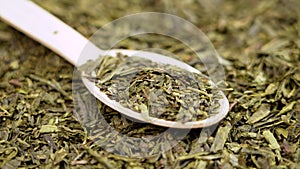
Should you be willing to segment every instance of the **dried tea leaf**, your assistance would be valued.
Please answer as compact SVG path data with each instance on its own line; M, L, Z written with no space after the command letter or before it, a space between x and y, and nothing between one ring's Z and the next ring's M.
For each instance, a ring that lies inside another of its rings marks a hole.
M287 112L293 110L294 105L298 102L296 101L294 101L290 103L283 107L280 111L276 116L279 116L286 113Z
M2 165L2 169L12 169L19 168L20 164L21 166L21 161L16 159L12 159L14 160L11 160L8 162L3 166Z
M274 94L278 88L278 83L273 83L269 84L265 91L265 94L268 95Z
M288 130L281 128L276 128L276 133L277 135L281 135L285 138L288 138L289 133Z
M42 125L39 131L41 133L53 133L58 132L61 130L55 125Z
M269 142L270 146L270 148L275 149L280 149L280 146L277 141L273 134L270 130L265 130L264 132L263 130L263 135L265 139Z
M257 122L261 120L270 114L271 110L270 112L270 105L268 104L262 104L257 110L256 112L252 114L252 116L248 119L247 123L252 124Z
M232 128L231 124L225 124L227 125L223 127L219 127L219 128L216 135L215 139L212 145L210 150L211 152L215 152L219 151L223 149L226 141L229 135L229 133Z
M235 142L230 142L232 143L226 143L226 147L227 146L229 150L233 151L235 153L239 153L237 152L241 149L241 145Z
M54 160L54 164L58 164L62 161L63 161L66 156L68 155L67 151L63 148L55 152L54 156L55 156Z
M139 109L141 112L142 117L147 120L149 120L149 112L147 106L145 104L141 104L140 106L139 104Z
M266 44L261 48L262 52L266 52L267 53L271 52L275 52L277 51L283 47L287 46L289 44L289 40L281 39L273 39L273 40Z

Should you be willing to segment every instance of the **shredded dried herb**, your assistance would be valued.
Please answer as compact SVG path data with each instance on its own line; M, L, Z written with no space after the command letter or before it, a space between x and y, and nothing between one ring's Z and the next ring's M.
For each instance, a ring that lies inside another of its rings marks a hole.
M95 119L88 124L82 126L73 115L78 111L74 109L75 96L72 96L72 85L73 67L61 58L32 40L1 22L0 23L0 168L147 168L288 168L295 169L299 168L300 156L300 39L299 0L250 1L222 0L215 1L149 0L118 1L100 2L96 0L62 0L58 1L44 0L33 0L88 37L98 28L111 21L127 14L146 11L154 11L175 14L192 22L208 36L223 59L221 61L226 71L226 94L231 105L229 115L218 126L197 130L192 130L183 138L165 135L166 144L156 144L160 141L148 137L159 135L166 130L165 128L131 121L105 105L98 103L99 108L108 124L116 131L128 137L143 138L145 142L137 144L128 142L126 148L115 143L126 142L109 130L101 127L97 114L82 114L81 118ZM116 44L115 48L136 49L159 48L173 53L180 59L200 70L205 70L201 60L182 44L170 38L148 35L129 38ZM143 158L141 153L144 147L151 149L152 157ZM180 141L168 151L161 151L163 146L168 146L176 139ZM107 138L109 149L104 149L100 142ZM115 149L126 153L122 155L107 151ZM86 99L83 95L80 104L87 106Z
M140 113L146 120L149 116L167 120L184 122L201 120L218 113L220 104L219 106L218 98L221 98L217 89L216 89L205 75L190 72L176 66L168 65L151 61L151 60L133 56L129 57L125 55L119 54L115 57L109 56L103 56L96 73L97 82L96 82L101 91L106 93L110 99L115 100L124 106Z

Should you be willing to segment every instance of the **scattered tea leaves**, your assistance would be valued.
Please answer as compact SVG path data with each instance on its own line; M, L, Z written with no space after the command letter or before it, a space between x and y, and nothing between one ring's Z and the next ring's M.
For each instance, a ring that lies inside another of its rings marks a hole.
M172 137L165 142L170 143L177 139L179 143L167 152L162 152L162 145L157 144L158 140L148 138L162 134L166 129L161 127L133 122L99 102L99 111L104 113L104 119L114 130L102 129L96 112L76 115L78 110L73 110L75 100L71 99L73 67L61 58L0 21L0 168L106 168L105 162L109 162L112 168L267 168L285 168L298 169L300 160L300 42L299 0L269 1L238 1L234 0L202 1L163 0L127 1L112 0L100 3L96 0L61 0L57 1L45 0L33 0L88 37L103 25L127 14L148 11L154 11L175 14L192 22L206 34L222 57L226 76L226 94L232 106L228 116L214 128L191 130L184 138ZM138 35L126 39L114 47L119 48L140 50L152 48L161 49L176 55L176 59L180 59L205 73L206 68L188 47L173 39L156 35ZM129 137L143 138L145 142L138 144L129 142L125 148L113 141L121 142L113 130ZM39 133L42 125L56 125L60 132ZM91 104L84 96L80 102L82 109L87 109ZM128 156L143 157L146 148L151 149L152 157L146 158L136 158ZM123 149L129 150L124 156L107 151ZM82 126L75 118L73 112L77 119L92 119ZM212 145L224 148L215 153L210 151ZM107 145L110 149L104 149L102 143L105 139L109 141ZM222 136L224 131L228 131L228 123L232 126L227 136ZM220 135L225 144L214 142ZM89 153L87 147L96 152L96 157ZM104 34L105 40L110 41L109 37ZM123 26L120 31L127 28ZM38 80L40 78L47 81Z

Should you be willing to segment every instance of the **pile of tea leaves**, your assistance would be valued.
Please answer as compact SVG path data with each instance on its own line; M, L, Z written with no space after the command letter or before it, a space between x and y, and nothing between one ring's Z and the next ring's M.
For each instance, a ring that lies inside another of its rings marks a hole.
M92 106L87 100L93 97L88 94L78 96L72 95L72 91L86 90L83 85L76 89L72 87L74 67L61 58L34 41L0 21L0 168L8 169L15 168L175 168L288 168L299 169L300 157L300 42L299 1L295 0L254 1L256 0L242 1L231 0L223 1L203 1L133 0L129 2L114 0L107 2L75 0L52 1L48 0L33 0L88 37L104 24L127 14L150 11L171 13L184 18L193 23L207 35L222 58L220 60L226 72L226 95L230 103L229 115L217 125L203 129L194 129L186 132L178 130L167 132L169 129L149 124L132 121L100 102L96 102L99 113L78 114L79 110L73 107L75 103L82 105L82 109ZM171 38L152 35L139 35L127 39L114 46L118 48L141 50L149 48L159 48L175 54L177 58L200 70L205 70L201 60L183 44ZM82 119L89 119L88 123L82 123Z
M96 82L101 91L107 94L110 99L115 100L125 107L129 108L142 114L145 119L149 119L149 117L154 117L167 120L185 122L202 120L219 112L219 106L218 97L222 98L217 89L215 89L206 76L202 74L194 73L179 67L167 64L158 63L147 59L134 56L129 57L120 53L116 57L108 56L103 56L96 74L97 82Z

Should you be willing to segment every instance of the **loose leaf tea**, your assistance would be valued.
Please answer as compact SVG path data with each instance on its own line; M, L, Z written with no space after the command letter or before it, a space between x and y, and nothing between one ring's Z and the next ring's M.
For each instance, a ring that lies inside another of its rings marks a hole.
M148 11L155 11L177 15L193 23L206 34L222 58L221 62L225 70L226 80L226 95L230 103L230 110L227 117L217 125L202 129L192 129L184 138L177 133L161 134L169 129L145 123L138 123L127 119L118 112L100 102L92 103L88 101L94 98L88 91L86 95L72 95L72 91L87 90L84 85L77 88L72 87L73 66L49 50L0 21L0 168L6 169L17 168L124 168L132 169L143 168L149 169L176 168L184 169L197 168L203 169L236 168L240 169L255 168L271 168L298 169L300 162L300 17L300 0L283 0L265 1L251 0L247 1L225 0L206 1L202 0L183 1L179 0L160 0L128 1L110 0L109 2L94 0L85 1L81 0L33 0L87 37L93 34L99 28L117 18L133 13ZM130 37L116 44L115 48L142 50L152 48L162 49L177 56L175 57L202 71L206 70L200 59L185 45L171 38L146 34ZM78 103L84 113L80 114L73 106ZM120 136L140 140L133 142ZM93 106L98 108L92 111L84 111ZM129 28L125 26L117 29L121 31ZM105 40L110 41L109 36L104 35ZM169 151L164 151L167 147L172 147ZM73 80L79 83L80 78Z
M101 91L106 93L110 99L115 100L125 107L129 108L139 113L146 119L150 117L154 117L172 121L178 121L185 122L201 120L218 113L220 105L218 101L222 97L216 88L205 75L191 72L173 65L158 63L147 59L134 56L129 57L119 53L116 57L108 56L103 56L96 73L97 85Z

